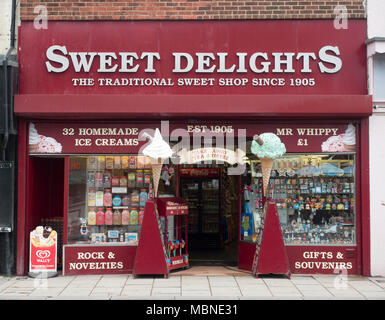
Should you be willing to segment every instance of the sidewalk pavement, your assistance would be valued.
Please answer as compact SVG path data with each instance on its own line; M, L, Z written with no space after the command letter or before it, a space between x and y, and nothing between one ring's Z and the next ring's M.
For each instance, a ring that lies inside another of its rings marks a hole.
M46 279L37 279L26 277L0 277L0 300L121 300L126 299L133 300L220 300L224 299L237 300L260 300L279 299L290 300L294 299L301 300L385 300L385 277L370 277L334 275L292 275L290 279L279 277L267 277L255 278L251 274L217 275L202 275L196 276L175 274L171 272L168 279L157 277L139 276L135 278L131 275L100 275L62 276Z

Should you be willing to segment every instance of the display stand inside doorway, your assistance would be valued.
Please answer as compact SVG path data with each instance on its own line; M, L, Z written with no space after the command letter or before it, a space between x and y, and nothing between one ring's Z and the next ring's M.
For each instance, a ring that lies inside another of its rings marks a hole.
M162 237L162 231L156 205L154 200L150 199L146 203L142 226L140 234L139 243L136 254L133 273L134 278L138 275L152 275L163 274L165 278L168 278L169 270L166 261L166 252Z
M176 269L187 268L189 267L188 254L188 203L181 198L177 197L166 197L164 198L157 198L156 201L159 214L164 220L164 240L163 242L167 248L166 252L168 256L167 263L170 271ZM173 231L174 238L169 240L168 229L168 218L170 217L174 218Z
M256 250L253 261L252 271L255 276L271 274L283 274L290 278L290 269L287 254L284 243L280 224L275 202L271 200L266 200L263 213L263 222L260 233L258 235L256 245Z

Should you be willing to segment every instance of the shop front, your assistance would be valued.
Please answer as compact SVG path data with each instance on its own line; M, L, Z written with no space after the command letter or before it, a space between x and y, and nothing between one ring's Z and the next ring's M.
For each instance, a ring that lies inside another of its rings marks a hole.
M157 128L173 151L173 155L162 163L157 201L165 202L170 207L163 212L159 203L157 217L170 271L174 263L181 267L200 265L231 265L251 272L258 234L262 227L262 176L260 159L249 151L254 134L274 132L286 146L286 154L274 162L267 196L275 200L291 273L333 273L343 271L352 274L366 274L369 269L369 243L367 118L371 111L371 98L366 95L365 74L365 21L351 22L348 30L335 30L330 21L224 22L64 22L52 23L48 30L35 30L32 23L22 23L20 30L20 93L15 100L15 112L19 115L18 208L18 247L17 274L25 274L28 269L29 232L41 225L50 225L58 232L58 267L64 275L85 274L133 273L143 231L147 200L154 198L154 165L142 152ZM147 263L157 264L157 255Z

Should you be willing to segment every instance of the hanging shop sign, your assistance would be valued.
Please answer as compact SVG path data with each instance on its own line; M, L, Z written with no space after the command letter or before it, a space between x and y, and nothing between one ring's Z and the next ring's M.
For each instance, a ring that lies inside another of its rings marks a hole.
M323 125L305 124L296 124L280 125L239 122L231 124L220 122L208 122L192 125L181 122L166 122L166 126L157 122L99 123L95 122L81 123L77 122L69 123L34 122L29 124L29 154L102 154L106 153L129 154L139 154L148 142L143 136L144 132L152 134L156 128L162 127L161 134L170 143L176 143L173 147L174 152L180 156L182 163L195 163L200 161L215 160L227 162L231 164L243 162L242 158L246 151L246 139L265 132L272 132L279 136L281 140L285 145L288 152L354 152L356 148L357 125L350 123ZM206 146L205 148L192 148L197 142ZM192 147L188 151L186 145Z
M180 177L183 178L219 178L220 174L220 172L219 168L180 168Z
M219 161L228 163L232 165L236 163L240 164L244 164L244 158L246 155L245 151L239 149L235 150L236 151L222 148L214 148L211 147L207 148L200 148L189 151L184 149L178 152L180 159L180 163L186 163L191 164L203 161Z
M22 94L105 93L113 94L134 93L145 94L149 93L218 94L366 94L365 48L366 30L366 21L350 21L348 29L335 29L332 21L256 21L154 22L106 22L102 24L95 22L52 22L49 29L42 31L35 28L32 22L22 22L21 28L20 69L20 86ZM39 37L39 45L33 40Z

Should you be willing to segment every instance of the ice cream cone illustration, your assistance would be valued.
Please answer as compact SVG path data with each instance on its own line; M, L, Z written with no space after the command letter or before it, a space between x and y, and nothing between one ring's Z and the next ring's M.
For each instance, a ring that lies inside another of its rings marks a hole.
M162 169L163 163L163 159L159 158L157 159L157 163L152 163L152 169L154 188L154 194L156 198L158 190L159 185L160 177Z
M30 123L29 128L29 151L30 153L34 153L38 152L38 147L41 140L41 139L33 123Z
M343 144L346 151L355 151L356 147L356 140L355 129L354 125L350 124L349 124L343 136L342 141Z
M267 189L271 173L272 167L274 160L275 159L266 158L262 158L261 160L260 158L262 168L262 172L263 186L264 193L266 196L267 190Z
M154 197L157 197L158 190L160 177L163 164L164 160L172 156L172 151L170 147L163 139L158 128L157 128L155 132L154 137L151 137L147 134L144 135L152 141L143 149L143 154L151 158L151 163L153 176L154 190Z
M261 162L262 168L263 188L264 194L266 197L268 185L273 164L274 160L279 157L286 153L286 149L284 144L281 141L279 137L272 133L264 133L260 135L254 135L251 147L251 152L256 155L257 155Z

